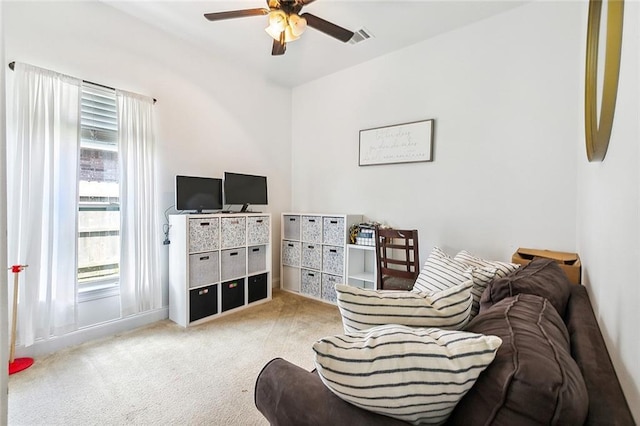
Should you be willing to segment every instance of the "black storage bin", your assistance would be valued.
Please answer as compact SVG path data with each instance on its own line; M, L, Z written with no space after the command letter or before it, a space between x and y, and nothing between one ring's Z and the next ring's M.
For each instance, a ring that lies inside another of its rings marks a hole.
M218 306L217 285L213 285L209 286L203 287L190 290L190 297L189 295L190 303L189 307L190 315L189 313L190 322L192 322L218 313Z
M268 291L268 287L267 272L262 274L255 275L248 278L248 303L250 303L267 298Z
M244 305L244 278L230 281L228 281L222 284L222 312L239 307Z

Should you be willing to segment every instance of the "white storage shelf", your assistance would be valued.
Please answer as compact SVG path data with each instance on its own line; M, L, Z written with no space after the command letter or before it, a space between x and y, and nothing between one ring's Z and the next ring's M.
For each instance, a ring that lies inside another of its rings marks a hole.
M265 302L271 299L271 218L269 214L247 213L243 214L214 214L170 215L169 289L169 318L183 327L199 324L213 319L228 312L244 308L253 303Z
M282 240L281 263L281 289L329 303L336 303L335 284L347 282L348 233L351 226L362 222L362 215L311 213L283 213L281 219Z
M375 246L368 246L362 245L350 244L347 246L348 254L348 264L347 283L353 286L370 289L376 289L377 276L375 250Z

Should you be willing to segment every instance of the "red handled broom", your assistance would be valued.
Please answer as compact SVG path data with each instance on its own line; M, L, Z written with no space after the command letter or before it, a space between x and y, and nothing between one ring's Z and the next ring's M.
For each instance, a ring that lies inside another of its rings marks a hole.
M28 267L28 265L13 265L10 269L14 275L13 309L12 320L11 343L9 365L9 375L22 371L30 367L35 361L31 358L15 358L16 329L17 321L18 286L19 274L24 268Z

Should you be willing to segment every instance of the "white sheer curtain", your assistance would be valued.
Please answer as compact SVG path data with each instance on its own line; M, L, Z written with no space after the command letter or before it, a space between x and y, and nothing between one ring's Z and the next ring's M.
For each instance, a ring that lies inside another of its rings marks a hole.
M122 91L116 91L118 107L118 136L121 180L120 179L121 224L120 236L121 242L120 277L121 310L123 317L148 310L161 308L162 298L159 268L159 257L160 229L158 228L154 164L153 99Z
M73 331L76 327L76 257L77 189L79 130L80 80L21 63L16 63L12 115L8 121L7 156L8 258L9 264L29 264L28 268L21 272L20 279L18 318L18 340L27 347L37 338L46 339Z

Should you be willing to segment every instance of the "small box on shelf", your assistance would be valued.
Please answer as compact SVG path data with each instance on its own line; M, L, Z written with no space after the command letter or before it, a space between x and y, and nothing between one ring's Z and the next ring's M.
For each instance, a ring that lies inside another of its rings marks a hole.
M375 231L373 225L363 223L352 225L349 230L349 239L351 244L370 246L375 246Z
M356 240L356 244L361 245L371 246L375 246L374 233L375 235L375 233L373 229L360 229L357 235Z

